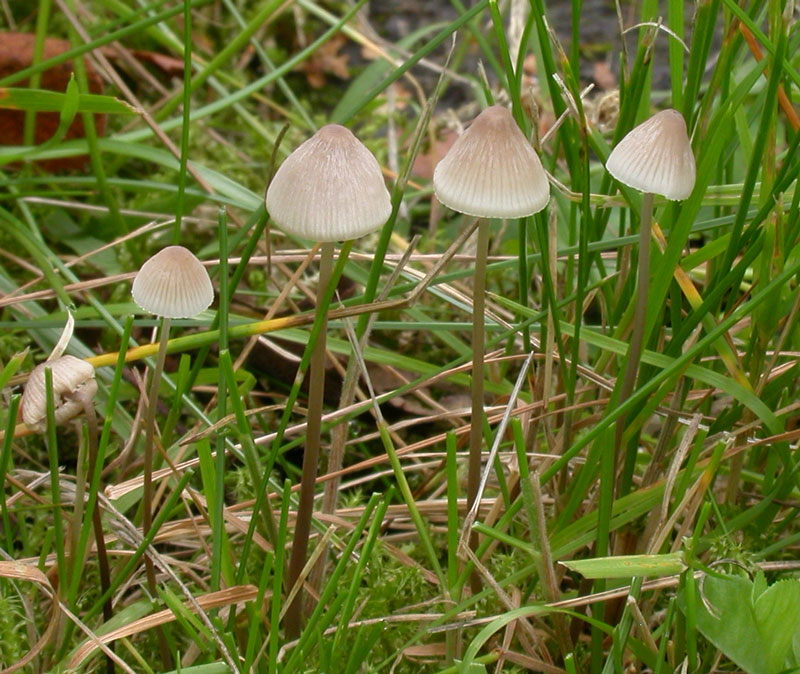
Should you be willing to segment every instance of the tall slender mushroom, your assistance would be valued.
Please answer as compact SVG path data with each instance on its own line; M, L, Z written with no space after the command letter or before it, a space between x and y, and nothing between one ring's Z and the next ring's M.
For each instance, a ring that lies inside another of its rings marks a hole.
M266 195L266 209L274 222L289 233L322 243L319 282L317 292L317 311L323 311L322 301L330 281L334 258L334 242L357 238L375 230L387 221L391 213L391 203L378 162L368 149L344 126L329 124L321 128L290 155L275 173ZM288 572L289 587L296 583L306 562L319 455L326 347L325 322L311 357L306 441L294 538ZM302 621L302 591L299 591L286 612L286 628L289 635L298 635Z
M478 493L483 439L482 432L484 412L485 296L486 259L488 254L489 218L520 218L530 216L544 209L550 198L549 183L540 159L506 108L496 104L487 108L476 117L470 126L454 143L446 155L436 166L433 177L434 190L439 201L453 210L480 218L474 280L472 344L473 348L471 428L467 488L467 508L471 509Z
M181 246L168 246L147 260L139 270L132 285L132 298L145 311L161 317L159 336L159 349L148 395L145 428L144 475L143 488L143 535L148 535L152 522L152 472L155 420L159 385L164 366L171 321L176 318L190 318L205 310L213 302L214 292L208 272L192 252ZM155 574L150 558L145 557L149 590L155 593Z
M654 193L675 201L687 199L695 186L696 166L683 116L677 110L667 109L656 114L630 131L613 149L606 162L606 169L616 180L643 193L640 224L637 294L631 343L619 400L623 403L634 389L643 345L646 316L650 258L651 225ZM618 447L625 427L625 416L617 420L616 437Z

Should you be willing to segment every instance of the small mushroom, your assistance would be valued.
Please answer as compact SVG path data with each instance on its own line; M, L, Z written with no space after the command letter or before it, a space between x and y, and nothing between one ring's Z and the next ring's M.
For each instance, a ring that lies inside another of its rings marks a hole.
M334 242L361 237L377 229L387 221L392 211L390 196L384 182L380 166L370 151L345 127L334 124L324 126L287 157L272 179L265 198L266 209L276 224L291 234L321 242L320 272L317 293L317 310L322 312L322 301L330 282L335 252ZM326 323L324 317L322 329L314 346L310 366L306 440L294 537L288 572L289 587L296 583L306 562L319 458L326 344ZM286 618L287 631L292 637L299 634L302 621L302 589L287 609Z
M142 527L145 535L149 532L152 522L152 471L154 443L155 415L159 385L165 362L171 319L193 317L208 308L214 299L214 290L207 270L192 252L181 246L168 246L151 257L142 265L133 282L131 291L134 300L143 310L161 317L158 354L148 394L145 436ZM145 558L149 590L155 594L155 575L150 557Z
M443 204L456 211L481 218L479 223L473 297L473 322L472 409L467 491L467 509L471 508L477 496L479 484L483 438L482 432L484 413L485 293L486 260L488 253L488 218L520 218L532 215L545 208L550 198L549 180L538 156L518 126L508 109L495 104L480 113L465 132L457 139L434 170L433 185L437 197Z
M469 215L485 218L522 218L541 211L550 200L549 182L540 159L518 126L508 109L500 105L494 105L480 113L465 132L458 138L435 168L433 178L434 190L439 201L453 210Z
M168 318L190 318L200 313L209 307L214 298L214 291L208 272L195 255L182 246L167 246L145 262L137 274L132 285L132 295L135 302L144 310L157 316Z
M97 384L94 377L94 367L86 361L70 355L65 355L54 360L41 363L31 371L24 388L21 404L23 421L29 428L41 432L46 428L46 408L45 369L49 367L52 372L52 378L56 424L60 425L82 413L87 403L91 403L97 391Z
M683 116L675 109L666 109L656 114L630 131L613 149L606 162L606 167L610 174L621 183L645 193L660 194L671 200L683 200L689 197L694 187L696 176L695 161Z
M627 186L643 192L640 223L637 293L630 347L618 400L624 403L635 387L643 345L646 317L649 275L651 227L654 194L660 194L671 200L683 200L689 197L694 187L696 176L695 161L683 116L675 109L667 109L657 113L624 136L611 152L606 162L606 168L615 179ZM626 424L626 415L618 418L616 426L616 448L618 452Z
M282 228L294 235L320 242L333 242L358 238L376 230L388 220L392 208L389 194L384 182L380 166L370 151L345 126L328 123L291 153L276 172L267 191L265 204L271 218Z

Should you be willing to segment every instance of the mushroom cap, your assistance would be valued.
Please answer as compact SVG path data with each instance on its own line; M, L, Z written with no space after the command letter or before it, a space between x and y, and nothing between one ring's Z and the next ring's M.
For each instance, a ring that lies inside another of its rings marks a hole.
M506 108L498 104L487 108L477 116L469 127L453 144L450 149L434 170L433 185L437 197L443 204L456 211L477 217L498 218L524 217L540 211L547 205L550 195L550 186L540 159Z
M210 306L214 298L214 291L208 272L195 255L182 246L168 246L150 258L142 265L132 284L132 295L134 300L143 310L161 317L176 318L187 318L195 316Z
M324 126L292 152L277 170L267 191L265 202L267 210L274 221L289 233L319 242L330 242L357 238L376 230L388 220L392 209L389 193L385 185L380 166L370 151L345 127L334 124Z
M644 192L660 194L671 200L682 200L688 198L694 187L696 175L695 161L683 116L677 110L667 109L656 114L630 131L613 149L606 162L607 171L621 183Z
M70 355L66 355L51 361L45 361L32 370L25 385L21 403L23 421L30 429L43 430L46 425L46 402L45 369L50 367L52 374L55 420L58 425L78 415L83 409L85 398L92 398L97 390L97 384L94 378L94 369L92 365L83 360Z

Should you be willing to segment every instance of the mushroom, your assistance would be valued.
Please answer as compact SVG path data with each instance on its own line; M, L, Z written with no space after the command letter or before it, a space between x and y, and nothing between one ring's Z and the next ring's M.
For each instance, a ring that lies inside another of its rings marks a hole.
M485 290L486 260L488 252L488 218L520 218L532 215L544 209L550 198L549 181L539 158L507 109L495 104L480 113L465 132L457 139L434 170L433 185L437 198L446 206L456 211L481 218L478 231L473 299L473 323L472 408L467 490L467 509L472 508L479 486L483 438L482 431L484 414Z
M667 109L659 112L633 129L623 137L610 154L606 162L606 169L616 180L643 193L640 224L637 294L630 348L619 398L621 402L625 401L634 389L643 345L646 315L650 259L650 244L654 194L660 194L671 200L683 200L689 197L694 187L696 174L695 161L683 116L675 109ZM618 447L625 428L625 415L617 420L616 443Z
M673 109L666 109L656 114L626 134L611 152L606 162L606 168L616 180L647 195L660 194L671 200L684 200L689 197L694 187L696 175L695 161L688 136L686 124L681 113Z
M21 404L23 421L30 428L39 432L44 431L47 423L46 416L45 369L49 367L52 372L52 381L56 424L60 425L82 413L87 405L91 405L97 390L97 384L94 377L94 367L85 361L74 356L66 355L53 360L41 363L32 370L24 388Z
M322 302L329 285L334 261L334 242L358 238L377 229L387 221L392 211L390 196L384 182L380 166L370 151L345 127L334 124L324 126L291 153L276 172L268 188L265 200L266 210L277 225L292 234L322 243L319 282L317 292L317 312L323 311ZM326 343L325 317L311 357L306 439L294 538L288 572L289 588L296 583L305 564L313 510L320 442ZM295 597L286 612L286 628L290 635L299 635L302 619L302 589Z
M141 267L132 284L132 298L145 311L161 317L158 355L148 394L145 428L144 476L143 487L143 535L148 535L152 522L152 471L155 416L159 385L164 365L172 318L190 318L207 309L214 300L214 290L207 270L192 252L181 246L168 246L147 260ZM155 592L155 576L150 557L145 557L150 592Z
M205 268L193 253L181 246L167 246L145 262L137 274L132 285L132 295L134 300L143 310L166 319L179 318L190 318L204 311L213 301L214 293L210 278Z

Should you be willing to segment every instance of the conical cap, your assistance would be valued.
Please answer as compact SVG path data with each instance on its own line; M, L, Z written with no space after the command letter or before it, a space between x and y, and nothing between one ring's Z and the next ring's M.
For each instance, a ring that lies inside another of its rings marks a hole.
M143 310L161 317L178 318L187 318L195 316L210 306L214 298L214 291L208 272L194 254L182 246L170 246L163 249L144 263L135 278L132 287L132 295L134 300Z
M696 175L695 162L683 116L675 110L667 109L658 113L633 129L619 142L608 157L606 167L610 174L621 183L641 191L662 195L671 200L682 200L688 198L694 187Z
M300 145L283 163L274 175L266 195L266 207L272 219L289 233L319 242L339 241L357 238L374 231L387 221L392 211L390 196L384 182L380 166L370 151L346 127L330 124L323 127L309 139Z
M517 125L509 111L502 106L496 105L484 110L455 142L434 170L433 183L436 196L443 204L456 211L477 217L498 218L525 217L541 210L548 204L550 193L549 183L540 159Z

